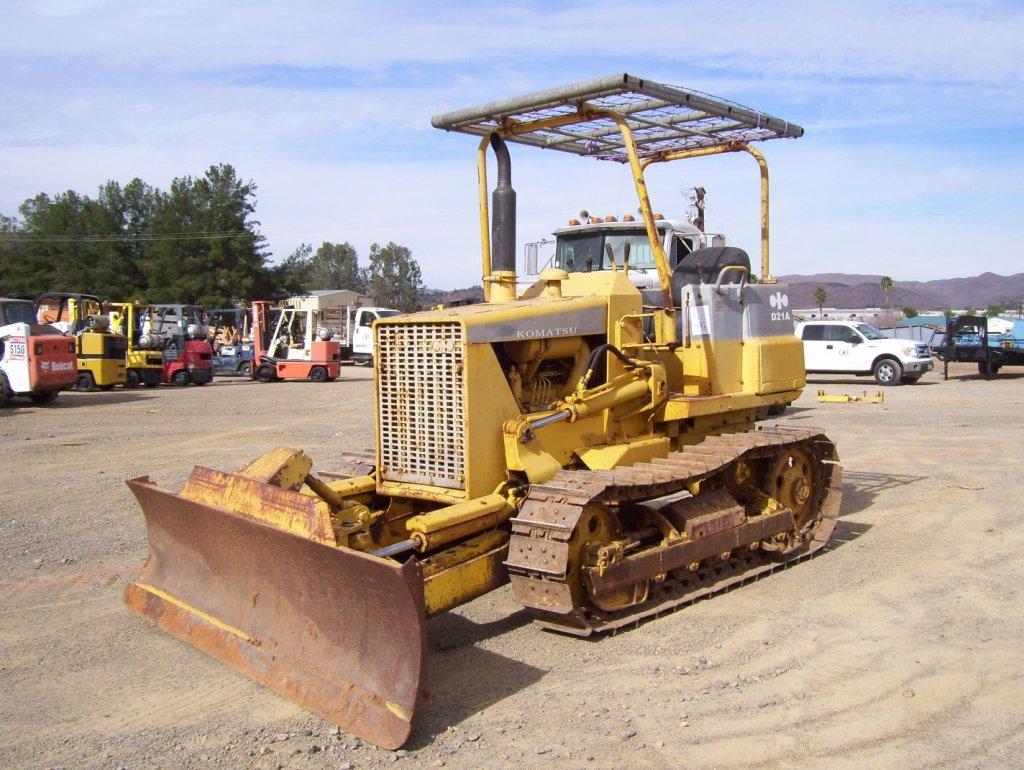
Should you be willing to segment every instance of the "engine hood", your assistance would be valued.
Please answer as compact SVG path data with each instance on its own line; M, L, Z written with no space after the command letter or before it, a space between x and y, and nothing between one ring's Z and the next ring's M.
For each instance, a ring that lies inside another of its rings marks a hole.
M538 298L505 303L485 303L441 310L427 311L391 318L380 319L377 324L447 322L459 322L466 327L466 341L473 343L486 343L576 336L605 333L607 329L607 304L605 296Z

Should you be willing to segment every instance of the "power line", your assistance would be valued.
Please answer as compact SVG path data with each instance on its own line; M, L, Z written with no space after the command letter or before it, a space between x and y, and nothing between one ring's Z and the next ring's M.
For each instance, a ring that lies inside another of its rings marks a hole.
M246 230L234 230L232 231L156 234L150 233L89 235L41 235L29 233L11 232L0 233L0 242L63 243L103 243L181 241L219 239L228 239L247 236L258 237L267 237L262 233ZM292 230L278 230L277 233L301 234L354 231L397 225L407 229L411 221L392 218L387 220L382 220L351 225L344 225L312 229ZM467 216L458 217L427 217L418 219L420 228L423 223L440 224L469 221Z
M151 234L115 234L90 236L86 235L40 235L25 233L0 233L0 240L12 241L70 243L87 242L103 243L107 242L140 241L144 242L155 241L222 239L233 238L247 235L257 237L262 234L251 231L244 230L203 233Z

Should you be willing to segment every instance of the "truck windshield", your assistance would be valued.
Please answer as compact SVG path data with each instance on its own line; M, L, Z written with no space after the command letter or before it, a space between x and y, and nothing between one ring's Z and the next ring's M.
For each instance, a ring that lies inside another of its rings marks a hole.
M886 339L885 335L869 324L861 323L856 326L857 330L868 340L877 340Z
M17 323L36 324L36 317L32 302L27 302L11 301L9 302L3 302L0 308L0 325L13 324Z
M378 310L374 312L376 312L379 318L384 318L396 316L401 315L401 312L397 310Z
M654 255L645 229L629 230L598 231L564 234L557 237L555 260L555 266L570 272L582 272L592 270L608 270L612 267L607 254L607 246L611 246L616 264L622 267L625 244L630 244L629 261L631 268L646 269L655 269Z

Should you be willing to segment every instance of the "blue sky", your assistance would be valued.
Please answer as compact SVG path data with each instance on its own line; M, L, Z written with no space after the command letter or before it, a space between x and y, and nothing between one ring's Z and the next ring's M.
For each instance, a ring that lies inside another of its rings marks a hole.
M175 175L199 174L213 162L229 162L259 186L258 217L276 258L283 258L302 241L350 240L364 256L373 241L393 240L411 246L431 287L456 287L479 282L479 248L475 223L475 139L430 128L432 114L516 94L622 71L723 96L805 126L805 138L764 144L773 174L773 267L776 274L836 271L891 274L899 280L1024 271L1024 4L993 2L754 2L632 3L149 2L43 0L5 3L0 48L0 212L11 215L26 196L70 188L91 193L105 180L138 177L165 188ZM636 206L620 166L513 147L521 242L539 239L583 208L599 213L627 213ZM653 169L649 180L655 207L672 216L685 211L682 189L699 183L708 189L708 224L754 254L757 243L757 175L750 158L722 156Z

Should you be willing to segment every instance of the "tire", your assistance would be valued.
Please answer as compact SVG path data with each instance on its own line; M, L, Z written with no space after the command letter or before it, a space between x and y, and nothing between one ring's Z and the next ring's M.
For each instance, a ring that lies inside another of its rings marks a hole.
M92 390L95 386L95 381L91 372L82 372L77 378L73 389L80 392L87 392Z
M129 370L126 374L126 380L123 388L130 389L138 388L141 383L141 379L138 372L134 370Z
M1002 365L990 361L986 371L986 365L984 361L978 361L978 368L979 374L983 375L989 374L993 375L997 374Z
M187 371L183 370L179 370L173 376L172 380L174 385L181 387L186 386L191 383L191 378Z
M10 396L9 382L4 372L0 372L0 407L4 407L8 404Z
M922 375L919 374L915 375L905 375L901 380L903 384L911 385L916 383L920 380Z
M308 376L311 381L316 382L327 382L327 372L325 368L321 366L315 366L310 371Z
M238 366L237 373L238 374L247 378L251 378L252 367L251 362L245 361Z
M32 393L30 396L31 401L36 404L42 405L52 403L58 396L58 391L43 391L45 392Z
M903 370L899 361L893 358L886 357L879 360L875 365L873 371L874 378L877 384L884 386L892 386L900 384L903 376Z
M265 383L272 382L277 379L275 367L271 364L262 364L258 367L256 376L259 381Z

